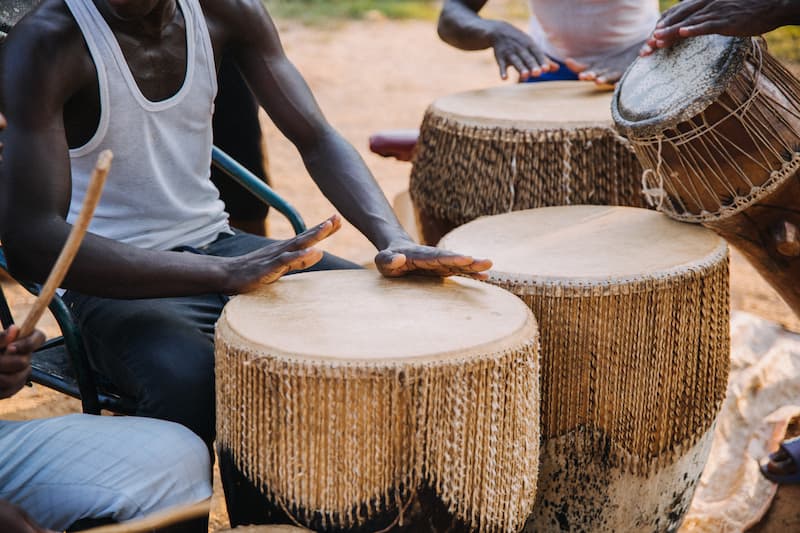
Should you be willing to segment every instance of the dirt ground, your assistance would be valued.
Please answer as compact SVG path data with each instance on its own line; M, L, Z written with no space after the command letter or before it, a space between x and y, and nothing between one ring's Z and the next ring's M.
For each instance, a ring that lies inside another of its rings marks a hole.
M308 27L292 22L279 22L283 42L289 56L304 75L331 123L359 150L390 200L407 188L410 165L369 154L367 139L371 133L381 129L414 128L418 126L426 106L439 95L500 84L492 54L488 51L467 53L455 50L440 42L432 23L416 21L400 22L373 17L366 21L345 23L328 27ZM283 138L273 125L264 117L272 180L276 189L298 208L310 225L335 212L333 208L314 186L293 146ZM779 298L735 252L732 263L732 299L734 308L744 309L800 330L800 324ZM80 410L78 403L36 386L24 391L11 400L0 403L0 417L18 419L57 415ZM375 249L351 226L346 223L344 228L323 246L329 251L363 264L371 262ZM216 492L212 517L212 531L223 527L225 518L221 492ZM278 216L271 215L270 225L273 236L289 236L289 225ZM20 291L14 290L12 298L16 310L22 316L30 300ZM43 326L50 333L56 332L50 321Z

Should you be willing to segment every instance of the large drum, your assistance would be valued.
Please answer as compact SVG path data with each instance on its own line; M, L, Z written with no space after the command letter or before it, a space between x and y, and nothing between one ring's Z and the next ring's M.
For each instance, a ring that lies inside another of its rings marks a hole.
M673 221L653 211L626 207L574 206L543 208L478 219L451 232L439 246L494 259L489 283L508 289L524 300L534 312L540 327L542 362L542 448L537 503L526 531L566 531L651 532L676 530L687 509L709 453L715 420L725 393L729 366L728 254L725 242L708 229Z
M438 99L430 106L425 115L410 180L410 192L417 211L419 229L424 243L435 244L448 231L478 217L543 206L589 204L645 206L640 190L641 167L625 141L614 132L610 111L611 93L586 82L554 82L548 83L510 85L452 95Z
M613 114L619 131L629 139L645 169L645 190L656 205L670 217L685 221L701 223L713 229L741 250L793 309L800 316L800 235L800 185L796 173L800 166L800 82L768 54L760 40L712 36L685 40L672 48L635 61L618 86L613 101Z
M520 530L533 507L539 458L539 373L537 327L531 311L513 295L486 284L470 280L409 279L389 280L369 271L342 271L292 275L250 294L236 297L225 307L216 331L217 442L264 495L299 523L316 530L376 531L393 528L414 532L464 530L507 532Z

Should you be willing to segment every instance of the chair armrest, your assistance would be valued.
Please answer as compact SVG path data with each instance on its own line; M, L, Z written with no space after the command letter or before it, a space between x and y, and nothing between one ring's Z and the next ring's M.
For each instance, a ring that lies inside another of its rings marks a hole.
M273 207L283 214L290 222L296 234L306 231L306 226L301 216L296 209L280 196L274 190L227 154L214 145L212 149L212 163L227 175L265 203Z

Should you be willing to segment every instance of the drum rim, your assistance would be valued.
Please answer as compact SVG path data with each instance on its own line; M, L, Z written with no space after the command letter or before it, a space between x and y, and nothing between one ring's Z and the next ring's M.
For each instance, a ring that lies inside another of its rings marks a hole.
M583 297L593 295L633 294L654 291L654 287L678 280L700 270L709 270L727 260L729 249L727 242L711 229L703 228L710 238L715 242L704 255L695 257L688 261L651 271L632 274L601 276L559 276L512 272L494 268L488 271L490 283L497 284L507 289L509 285L514 287L513 293L530 294L551 293L555 291L561 297ZM621 206L577 205L573 206L548 206L477 218L454 229L442 238L437 246L446 250L465 248L462 243L452 243L454 234L458 233L468 226L481 220L529 211L537 211L575 207L610 208L617 210L630 210L646 212L680 223L663 213L649 209ZM491 252L481 251L477 252L491 255ZM690 225L695 228L699 225Z
M716 101L728 88L733 79L738 75L749 52L753 49L760 46L757 38L749 38L718 36L712 36L729 40L729 47L728 56L725 60L718 77L718 85L705 94L688 103L686 107L670 117L653 117L641 120L632 120L625 117L620 107L620 95L625 82L637 63L644 59L638 58L628 67L621 79L617 84L611 102L611 112L613 121L618 132L628 138L632 139L657 136L667 129L673 128L679 124L690 120L701 113ZM658 49L653 54L657 56L679 52L688 40L679 43L671 49Z
M468 115L441 108L441 102L460 96L491 91L496 91L500 93L512 91L525 91L534 92L556 89L560 87L569 88L580 88L593 94L601 93L608 94L609 91L597 89L591 84L584 81L574 81L566 80L549 82L545 84L521 84L492 86L462 91L437 97L428 107L425 114L425 118L431 115L437 118L451 122L460 126L485 130L491 132L493 137L497 137L497 128L504 128L512 131L543 132L567 132L575 130L596 130L598 135L609 130L613 132L613 116L609 115L606 120L589 120L581 118L572 119L530 120L522 116L513 119L492 117L482 117L474 115Z
M228 317L229 305L235 302L236 296L225 306L215 328L216 345L227 345L246 350L251 355L250 360L267 359L277 360L304 368L392 369L410 367L445 367L501 358L510 351L519 350L532 343L538 346L540 333L537 319L529 308L523 301L496 285L467 279L443 280L448 283L459 284L463 282L468 285L475 284L490 292L495 292L504 298L509 297L508 302L521 313L520 318L524 317L519 326L507 335L471 346L467 349L461 348L445 350L406 357L375 356L371 357L341 357L288 350L274 344L260 344L249 338ZM374 274L367 269L359 270L330 271L299 273L292 276L321 276L344 272L370 275ZM381 277L379 273L374 273L376 277ZM224 339L220 336L224 331Z

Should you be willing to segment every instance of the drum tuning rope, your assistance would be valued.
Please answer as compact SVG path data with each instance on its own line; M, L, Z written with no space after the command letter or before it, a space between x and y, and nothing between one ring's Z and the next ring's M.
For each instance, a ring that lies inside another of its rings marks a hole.
M645 169L642 176L643 192L648 202L679 220L701 222L723 219L737 212L773 191L785 178L800 169L800 99L800 83L776 60L764 51L758 40L753 39L745 56L744 65L715 103L691 119L666 127L656 135L627 136ZM755 173L768 175L763 183L754 182Z

